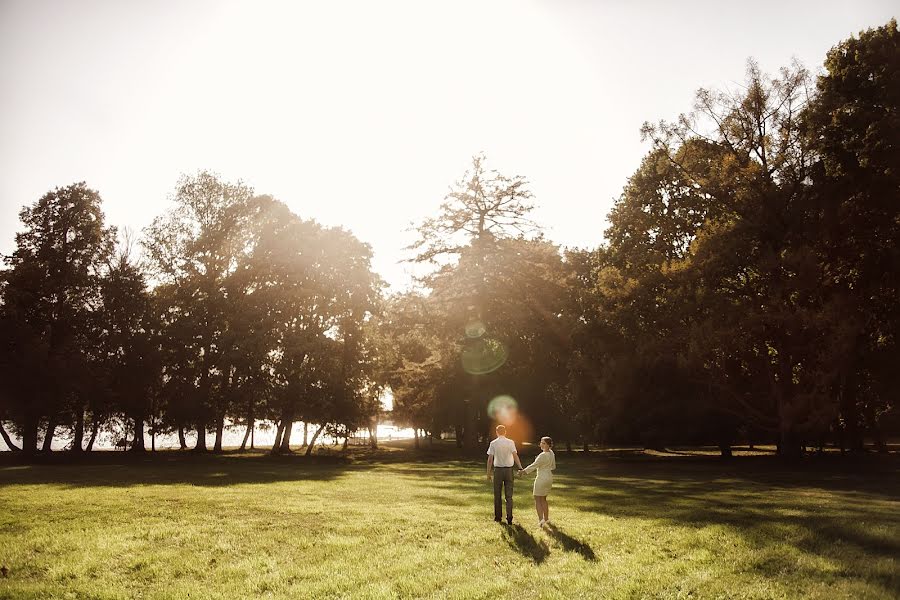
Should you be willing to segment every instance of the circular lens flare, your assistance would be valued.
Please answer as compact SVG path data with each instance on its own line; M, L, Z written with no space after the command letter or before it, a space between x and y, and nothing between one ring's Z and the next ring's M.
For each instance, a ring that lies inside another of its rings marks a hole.
M484 325L481 321L475 320L468 323L465 327L465 333L468 338L479 338L487 331Z
M489 403L487 409L488 415L492 420L505 426L509 426L517 420L518 414L518 405L516 401L512 396L506 395L501 395L492 399Z
M462 351L461 360L463 368L468 374L481 375L493 372L503 365L507 360L508 352L505 346L497 340L489 338L480 338L470 340Z

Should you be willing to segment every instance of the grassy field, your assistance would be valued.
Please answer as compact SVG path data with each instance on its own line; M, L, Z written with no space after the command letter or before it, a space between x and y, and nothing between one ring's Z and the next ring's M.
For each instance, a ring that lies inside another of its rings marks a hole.
M349 459L335 456L274 458L260 454L194 456L171 452L140 458L105 452L76 464L19 465L11 455L0 456L0 564L8 570L0 580L0 598L407 598L421 597L490 598L893 598L900 596L900 456L807 459L802 465L783 465L769 457L745 457L726 462L714 458L650 456L626 452L558 454L557 480L550 503L555 529L543 532L536 524L528 481L516 481L516 521L512 527L493 523L490 489L481 459L460 460L449 447L419 453L397 448L372 454L356 449Z

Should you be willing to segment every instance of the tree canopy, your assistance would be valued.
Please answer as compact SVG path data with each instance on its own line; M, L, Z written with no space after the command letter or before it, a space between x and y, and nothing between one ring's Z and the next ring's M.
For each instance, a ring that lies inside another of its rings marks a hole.
M477 154L435 213L418 224L408 259L429 270L411 289L389 295L372 267L372 249L353 234L294 214L284 202L203 170L178 180L169 206L143 233L139 257L105 223L100 195L82 182L49 192L21 211L22 230L0 276L0 432L7 447L29 453L50 449L54 438L66 440L72 451L89 450L103 431L125 435L134 450L144 450L144 433L157 434L196 431L196 451L206 451L209 432L220 452L226 426L246 426L245 444L259 422L275 427L274 452L290 452L294 423L314 424L313 443L323 434L346 439L358 430L376 431L385 395L393 396L392 421L432 436L447 434L471 449L486 441L494 422L504 422L519 440L549 434L568 444L637 443L654 448L678 444L713 444L727 457L735 444L774 443L785 458L828 443L859 451L868 438L880 448L900 426L896 404L900 278L900 34L895 20L832 47L818 77L796 62L770 76L750 59L742 85L697 91L690 112L642 127L649 149L624 187L594 248L562 248L545 238L532 216L534 198L527 178L491 171L486 155Z

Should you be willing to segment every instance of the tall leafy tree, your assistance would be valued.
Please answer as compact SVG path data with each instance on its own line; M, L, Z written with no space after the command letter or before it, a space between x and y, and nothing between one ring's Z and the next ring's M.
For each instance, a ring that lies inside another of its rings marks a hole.
M819 160L814 174L818 212L814 216L821 232L814 244L825 269L821 288L831 299L848 333L848 341L835 366L839 378L834 388L840 403L842 430L847 432L851 447L862 448L864 427L869 426L880 440L879 417L891 411L893 392L897 384L895 364L900 356L900 313L896 299L900 294L900 252L895 241L900 238L900 146L900 35L895 19L881 27L868 30L837 45L829 51L825 63L826 72L817 80L817 95L806 114L808 143Z
M46 424L43 448L48 451L58 424L72 424L73 411L79 406L75 400L89 360L83 349L93 347L91 316L101 305L100 285L102 272L114 245L114 229L105 226L100 195L82 182L48 193L19 213L25 230L16 236L16 251L6 258L7 269L4 273L2 319L14 336L15 344L5 345L3 362L6 367L17 371L20 382L5 392L12 400L10 410L21 434L25 453L33 453L36 449L39 425L43 419Z
M380 282L371 270L371 250L344 229L330 228L297 217L281 202L262 197L257 199L257 211L249 253L236 274L242 282L231 296L251 308L248 324L253 330L252 336L242 336L231 345L252 358L254 378L263 375L270 377L271 392L268 413L278 424L273 451L289 452L293 422L299 421L319 423L313 443L328 424L343 431L362 426L365 420L360 412L367 387L366 368L367 360L363 325L377 306Z
M672 154L658 148L651 151L631 178L609 216L608 244L586 276L586 285L596 290L596 301L587 300L582 330L594 332L579 338L580 351L594 358L593 376L607 403L606 412L619 423L618 433L625 431L654 447L681 440L719 420L717 429L724 434L727 430L719 419L722 408L696 381L696 365L689 360L692 337L690 326L696 316L698 283L689 272L692 247L706 224L717 222L727 211L727 206L695 181L712 181L727 151L709 139L689 138Z
M438 215L425 220L418 228L419 239L409 248L415 252L414 262L435 265L437 269L423 279L425 283L437 291L435 301L444 303L444 310L460 327L452 336L468 340L461 353L489 363L501 363L507 351L493 334L488 295L490 263L499 252L503 240L535 233L536 227L528 216L532 208L532 195L524 176L509 177L486 169L484 155L475 155L470 168L448 193ZM477 424L486 401L486 390L477 390L483 384L475 374L471 380L465 404L464 438L468 447L473 448L479 443L481 425ZM485 370L479 366L468 370L479 373Z
M182 177L176 188L173 200L175 205L169 212L155 219L145 232L144 244L154 275L160 283L157 289L158 299L167 303L163 312L167 340L176 345L175 352L187 351L186 359L170 369L180 369L181 373L166 373L167 379L180 381L191 387L189 418L197 430L196 450L205 452L207 429L214 425L217 432L217 448L221 448L222 424L228 411L227 373L222 364L224 344L228 329L226 314L226 284L237 268L247 248L252 190L241 182L231 183L221 181L216 175L203 171L194 175Z
M748 352L742 355L743 366L761 370L772 406L757 412L771 416L772 421L765 423L778 431L780 451L794 455L799 449L802 434L823 426L831 404L821 385L820 360L813 348L828 332L814 327L817 299L814 286L816 264L806 249L804 224L809 204L813 156L803 142L800 116L809 100L809 75L799 64L784 70L772 80L750 61L745 88L739 93L700 91L697 96L696 111L676 124L644 128L658 150L664 152L700 192L708 194L723 206L722 215L709 223L697 243L692 260L711 296L728 301L717 303L717 312L707 311L707 330L716 332L708 340L713 348L730 345L729 339L740 323ZM714 169L698 172L675 155L694 137L716 144L724 152ZM720 387L736 400L748 386L748 381L735 381L738 391L719 376L729 370L711 360L710 377L719 377Z
M153 403L159 389L162 364L159 348L159 326L151 301L144 274L131 257L130 239L126 238L111 263L101 283L102 310L98 311L99 342L98 347L108 380L107 386L115 412L119 413L131 427L133 451L145 450L145 428L154 416ZM76 435L72 449L80 448L80 436Z

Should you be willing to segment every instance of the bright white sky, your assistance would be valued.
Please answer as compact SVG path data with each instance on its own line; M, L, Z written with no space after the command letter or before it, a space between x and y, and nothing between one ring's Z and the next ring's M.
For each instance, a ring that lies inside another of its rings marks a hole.
M567 246L596 246L601 242L607 212L647 150L637 131L644 120L669 119L690 108L694 90L741 82L747 57L755 56L765 70L774 71L795 56L816 70L830 47L862 29L882 25L898 12L890 1L787 2L555 1L266 2L252 1L0 0L0 253L13 250L18 210L52 188L83 180L102 194L109 224L140 230L165 209L179 174L209 168L229 180L239 179L288 203L297 214L330 225L344 225L375 249L375 268L394 286L408 281L408 267L396 264L411 236L403 232L409 223L435 213L450 184L461 176L474 152L485 151L491 168L528 177L539 207L534 216L552 240Z

